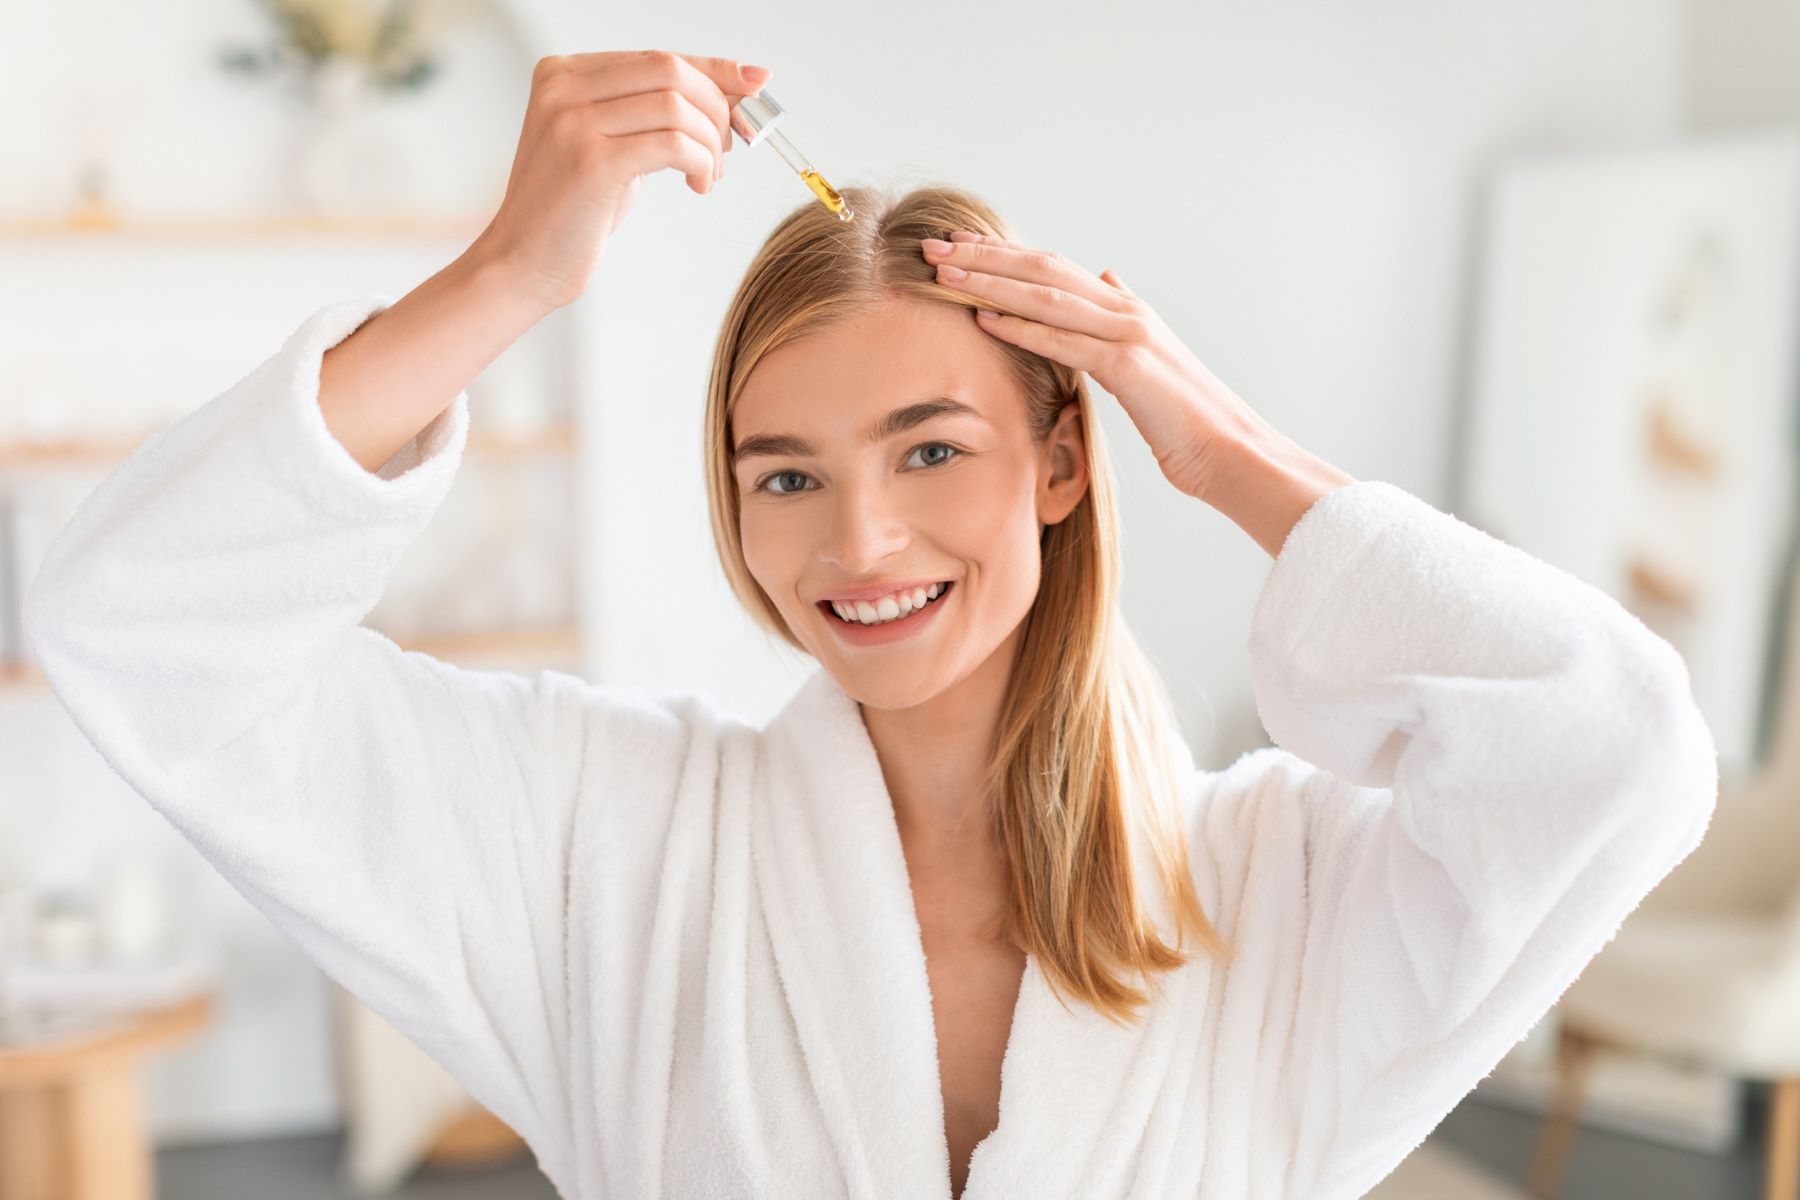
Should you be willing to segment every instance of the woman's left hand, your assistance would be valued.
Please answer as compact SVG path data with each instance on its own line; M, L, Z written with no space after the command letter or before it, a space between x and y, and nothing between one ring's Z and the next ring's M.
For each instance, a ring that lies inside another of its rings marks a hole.
M1218 379L1110 269L1097 276L1057 254L958 230L944 251L925 241L924 258L938 267L937 282L974 298L999 315L976 314L977 325L992 335L1086 373L1120 403L1153 452L1165 476L1180 490L1203 499L1222 456L1232 453L1238 439L1274 433L1267 423Z

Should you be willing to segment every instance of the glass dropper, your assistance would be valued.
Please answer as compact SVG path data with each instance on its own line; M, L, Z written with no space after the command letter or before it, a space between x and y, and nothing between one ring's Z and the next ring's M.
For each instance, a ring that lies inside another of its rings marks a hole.
M847 222L854 219L854 214L837 190L825 179L776 127L785 115L785 111L765 89L756 94L742 97L731 111L731 129L749 145L753 146L766 139L800 176L802 180L821 202L841 220Z

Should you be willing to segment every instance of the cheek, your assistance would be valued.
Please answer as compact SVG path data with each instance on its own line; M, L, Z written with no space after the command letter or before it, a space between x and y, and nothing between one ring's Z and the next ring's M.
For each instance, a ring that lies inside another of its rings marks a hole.
M803 552L802 541L790 530L785 530L780 516L746 507L739 517L740 546L752 577L784 612L789 607L794 585L801 572L794 558Z
M1028 476L1014 471L1001 472L967 472L957 481L947 481L931 495L930 506L933 514L928 527L941 536L943 546L973 567L980 589L983 613L1005 623L1021 618L1035 597L1041 569L1036 512Z

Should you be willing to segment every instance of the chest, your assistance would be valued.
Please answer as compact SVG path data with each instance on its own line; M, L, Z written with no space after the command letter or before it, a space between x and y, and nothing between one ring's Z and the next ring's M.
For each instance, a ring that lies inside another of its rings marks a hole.
M1026 961L1024 953L1005 943L981 944L965 933L921 926L932 1004L953 1197L961 1195L974 1149L998 1124L1001 1072Z

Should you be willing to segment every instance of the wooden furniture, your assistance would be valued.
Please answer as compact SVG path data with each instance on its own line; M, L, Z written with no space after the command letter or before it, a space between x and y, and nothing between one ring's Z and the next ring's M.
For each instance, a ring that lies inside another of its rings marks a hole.
M484 1108L477 1107L453 1120L442 1129L424 1159L426 1165L435 1168L483 1168L529 1156L529 1147L513 1129Z
M142 1057L192 1036L211 1022L214 1002L210 995L202 995L176 1006L123 1015L88 1033L56 1035L28 1046L0 1045L0 1200L150 1200L155 1194L152 1148L139 1103L137 1073Z
M1545 1113L1527 1176L1527 1193L1536 1200L1558 1200L1562 1184L1579 1126L1586 1084L1597 1055L1607 1052L1640 1053L1644 1047L1582 1028L1566 1019L1558 1030L1556 1088ZM1800 1074L1769 1081L1763 1200L1800 1200Z

